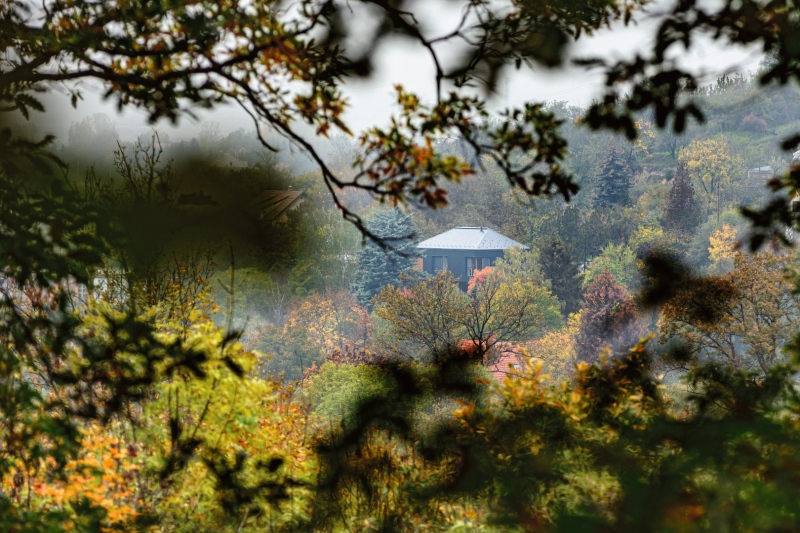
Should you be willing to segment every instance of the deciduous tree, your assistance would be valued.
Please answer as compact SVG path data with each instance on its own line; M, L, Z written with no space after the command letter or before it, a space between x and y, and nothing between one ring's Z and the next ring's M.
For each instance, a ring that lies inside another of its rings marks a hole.
M691 178L699 187L705 216L708 216L717 209L718 202L722 204L719 209L724 209L735 200L740 179L744 173L743 161L739 155L731 155L726 141L718 138L694 141L681 150L678 160L685 168Z
M710 236L708 249L710 265L709 272L719 274L726 273L734 268L734 261L736 253L737 237L737 232L736 228L724 223L721 228L716 229Z
M753 371L766 375L773 364L782 360L782 349L791 339L797 322L800 301L794 291L793 283L787 279L787 267L795 261L795 254L765 251L752 255L736 252L734 259L734 270L726 274L701 280L682 290L664 308L661 325L663 341L676 336L685 341L696 358L721 362L735 369Z
M498 259L499 266L486 268L476 272L466 299L465 314L463 321L467 338L473 345L472 353L483 361L486 354L492 352L493 347L503 342L521 342L542 335L546 330L560 325L560 308L557 301L547 288L519 274L515 276L505 272L502 263Z
M436 275L425 278L407 288L401 288L391 285L384 288L375 298L374 302L376 315L390 324L394 334L400 341L409 341L414 349L413 355L423 358L445 354L454 352L461 338L466 311L464 297L451 273L446 270Z
M610 243L602 249L602 253L593 259L585 269L583 275L584 279L583 286L588 287L602 272L607 271L613 275L614 279L626 287L630 290L634 288L638 282L637 277L638 273L636 256L629 246L622 244L616 244Z
M376 314L388 323L397 339L412 341L424 350L418 352L422 358L458 352L463 340L470 344L469 354L481 362L496 344L503 342L521 342L542 334L546 330L560 325L559 305L549 290L531 279L532 273L526 269L518 269L523 263L498 261L496 267L482 268L470 281L468 294L462 293L448 270L403 289L388 286L376 298Z
M371 328L366 310L357 303L353 295L344 290L334 291L330 290L323 293L317 293L306 298L294 309L288 315L285 327L286 333L297 331L305 333L306 342L318 351L319 357L324 357L335 350L360 349L367 347Z
M532 361L542 363L542 371L551 376L556 382L564 382L574 374L575 365L579 362L576 355L576 339L578 335L581 322L581 313L573 313L568 318L565 327L547 333L539 339L525 344L526 356Z
M584 295L585 304L581 312L581 320L576 342L576 353L579 360L591 363L598 361L602 350L607 347L615 352L621 349L627 349L637 338L635 325L636 315L634 304L623 287L618 283L608 269L604 269L594 279L587 289Z

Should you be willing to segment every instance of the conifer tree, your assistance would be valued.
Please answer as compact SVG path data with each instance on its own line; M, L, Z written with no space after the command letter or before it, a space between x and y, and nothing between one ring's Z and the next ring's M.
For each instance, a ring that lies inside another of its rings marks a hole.
M619 205L626 205L630 204L629 192L631 181L630 170L627 164L623 153L616 148L616 143L613 136L610 141L608 153L600 162L598 179L597 194L594 200L595 207L610 208Z
M666 207L664 224L666 229L688 235L692 235L701 221L701 207L697 201L689 175L684 164L680 162L673 181Z
M382 248L372 241L368 241L359 254L358 267L352 289L360 304L366 306L370 306L370 301L382 288L391 283L397 284L399 277L410 270L416 262L416 242L412 239L413 235L411 216L396 209L377 211L367 222L370 230L394 251Z
M580 273L577 266L573 263L572 248L565 245L563 241L556 236L544 242L540 249L540 261L543 273L551 282L551 290L562 303L562 311L565 316L580 309L581 289Z
M634 325L636 316L633 302L608 269L604 269L595 279L584 294L585 305L582 311L580 326L576 341L576 355L578 359L590 363L596 362L603 347L609 347L613 350L627 347L635 341L637 337Z

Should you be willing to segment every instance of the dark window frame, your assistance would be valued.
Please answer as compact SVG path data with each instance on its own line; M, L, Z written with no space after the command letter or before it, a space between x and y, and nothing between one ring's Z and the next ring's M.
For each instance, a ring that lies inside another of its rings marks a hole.
M444 255L438 256L431 256L431 263L434 273L442 272L443 271L448 270L448 256ZM437 269L437 260L441 260L439 266Z
M468 277L472 277L475 270L481 270L487 267L492 265L492 257L478 256L480 257L466 257L465 262L466 272Z

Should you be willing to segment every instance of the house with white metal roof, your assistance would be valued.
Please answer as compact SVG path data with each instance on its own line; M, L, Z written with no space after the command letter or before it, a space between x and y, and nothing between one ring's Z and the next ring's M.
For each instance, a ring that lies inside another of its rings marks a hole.
M758 181L758 186L763 186L763 182L774 177L775 175L775 170L770 166L762 166L750 169L749 169L746 174L748 182Z
M443 270L449 270L458 281L462 290L466 290L468 282L474 271L493 265L497 259L504 257L504 250L514 247L520 247L528 251L529 248L487 227L458 227L421 242L415 247L422 253L422 270L431 274L435 274Z

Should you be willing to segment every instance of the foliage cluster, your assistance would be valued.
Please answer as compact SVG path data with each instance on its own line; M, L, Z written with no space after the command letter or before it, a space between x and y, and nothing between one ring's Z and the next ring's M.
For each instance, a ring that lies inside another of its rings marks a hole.
M388 324L391 334L390 346L400 355L414 359L423 359L432 355L456 352L466 340L477 360L491 359L503 344L526 341L560 325L561 320L559 302L541 282L537 283L540 274L534 271L525 253L518 250L507 250L508 260L498 260L495 266L475 271L468 285L469 289L466 294L461 292L451 273L447 270L406 287L387 286L375 299L375 314Z

